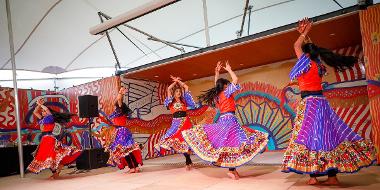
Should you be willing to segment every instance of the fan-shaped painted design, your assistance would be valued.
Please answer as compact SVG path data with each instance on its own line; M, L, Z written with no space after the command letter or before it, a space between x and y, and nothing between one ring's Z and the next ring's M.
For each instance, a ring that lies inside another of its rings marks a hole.
M288 105L280 106L280 101L279 99L268 94L262 92L252 91L248 91L241 94L239 94L235 97L236 103L236 115L241 125L257 130L269 133L270 137L268 145L268 150L276 150L285 149L288 145L288 144L292 129L293 119L295 116L294 112Z

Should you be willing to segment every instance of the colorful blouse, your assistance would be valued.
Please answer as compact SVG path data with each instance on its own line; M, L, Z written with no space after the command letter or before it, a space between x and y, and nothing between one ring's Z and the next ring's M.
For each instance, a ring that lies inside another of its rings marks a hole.
M182 97L182 99L186 102L174 102L174 97L172 96L166 98L164 102L164 105L170 109L171 113L174 113L180 111L186 111L189 109L194 109L196 106L191 94L189 91L186 91Z
M121 107L117 106L115 106L115 110L110 116L110 118L113 124L117 126L125 126L127 121L127 115L124 113L123 112ZM127 105L122 105L125 106ZM124 102L123 104L125 104Z
M223 92L219 94L216 106L220 111L220 113L233 112L235 111L235 103L233 93L241 89L240 85L238 84L236 85L232 83L231 82Z
M322 81L322 77L326 70L319 60L315 61L311 60L307 54L303 54L298 60L296 64L292 69L289 75L290 79L292 80L297 79L299 84L300 90L303 91L318 91L322 90L322 86L321 85Z
M48 115L44 117L38 122L42 127L42 130L40 131L45 132L49 132L53 131L53 130L55 126L54 118L53 115Z

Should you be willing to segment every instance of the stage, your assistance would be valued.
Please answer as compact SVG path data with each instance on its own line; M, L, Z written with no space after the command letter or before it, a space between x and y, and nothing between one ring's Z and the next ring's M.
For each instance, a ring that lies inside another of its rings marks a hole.
M309 186L305 184L309 176L303 175L291 174L287 174L280 172L279 164L281 163L282 156L282 152L269 152L258 156L250 163L239 168L241 179L235 181L228 178L226 174L226 170L208 165L201 161L193 155L194 169L190 171L186 171L182 162L184 159L182 155L169 156L145 161L141 173L135 174L128 174L126 170L120 171L114 168L105 168L95 169L87 172L83 171L77 171L71 168L63 170L60 178L56 180L51 180L47 179L51 172L45 171L38 175L28 173L24 179L14 176L0 178L0 189L3 190L65 190L100 190L111 189L116 190L121 189L125 190L132 189L162 189L166 190L173 189L226 189L230 190L245 189L268 189L272 190L279 189L327 189L332 188L337 189L341 188L348 189L380 189L380 167L376 166L365 168L358 173L354 174L340 174L339 178L342 184L340 187L316 186Z

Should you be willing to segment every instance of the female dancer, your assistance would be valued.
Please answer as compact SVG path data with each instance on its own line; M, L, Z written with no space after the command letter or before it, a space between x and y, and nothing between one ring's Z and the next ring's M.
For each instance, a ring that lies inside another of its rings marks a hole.
M42 98L37 101L37 105L33 113L39 120L39 124L41 125L42 137L33 160L26 170L28 170L34 173L38 173L44 169L49 168L54 174L50 177L56 179L64 166L70 164L75 161L77 157L81 154L81 150L79 150L73 147L65 145L61 142L59 138L52 134L56 123L62 124L70 121L72 114L62 113L56 112L50 109L44 105L44 101Z
M235 115L235 105L233 93L238 90L240 90L240 85L238 85L238 79L227 62L224 68L230 75L233 81L231 82L223 78L219 78L219 73L222 66L221 62L218 62L215 71L215 87L207 91L198 98L211 106L216 105L220 112L220 116L215 124L195 125L192 129L186 130L182 132L184 138L194 152L202 159L212 163L217 166L229 168L227 175L233 179L239 179L239 175L235 168L252 160L254 156L261 152L265 147L268 141L268 134L257 131L251 132L245 132L239 124Z
M164 102L164 105L170 110L173 115L173 118L171 127L161 139L160 142L155 145L155 147L159 152L161 148L168 150L174 150L178 153L183 153L185 157L186 161L186 170L191 170L192 161L190 157L190 150L187 144L184 140L181 133L184 130L190 129L192 126L190 119L186 114L187 108L194 109L195 107L195 103L190 93L187 85L181 81L179 77L175 77L171 76L173 83L168 87L167 92L167 97Z
M302 44L312 25L312 23L306 18L299 22L298 30L301 34L293 46L298 59L290 74L290 80L297 79L301 93L302 99L297 108L297 114L290 143L284 155L282 168L283 172L294 172L302 174L310 174L310 178L307 184L314 185L319 183L316 177L327 174L329 179L323 184L332 185L337 185L339 182L336 176L337 172L352 173L358 171L360 168L371 165L375 160L375 150L372 143L364 139L357 134L340 119L338 115L333 111L325 97L323 96L321 83L325 69L320 60L320 58L328 65L338 70L342 70L351 67L356 63L357 59L351 56L343 56L335 54L328 50L317 46L311 43Z
M135 150L138 150L133 139L132 134L129 129L125 127L127 119L127 116L132 112L124 102L123 104L123 96L128 92L126 88L121 87L118 94L117 99L115 103L115 110L110 117L112 121L113 125L115 125L116 129L114 133L111 138L111 144L105 148L110 152L110 156L107 164L113 166L117 166L121 169L124 169L125 165L122 163L124 158L128 164L129 169L130 167L129 173L135 173L139 172L138 164L143 164L137 162L136 158L132 152Z

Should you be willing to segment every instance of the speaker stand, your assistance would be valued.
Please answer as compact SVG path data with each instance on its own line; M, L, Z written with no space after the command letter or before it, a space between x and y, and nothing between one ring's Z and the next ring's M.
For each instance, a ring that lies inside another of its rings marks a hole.
M91 151L93 148L92 134L92 130L93 118L91 117L88 118L88 122L87 126L88 124L89 134L89 149L88 154L89 168L88 170L89 172L92 168L91 155Z

